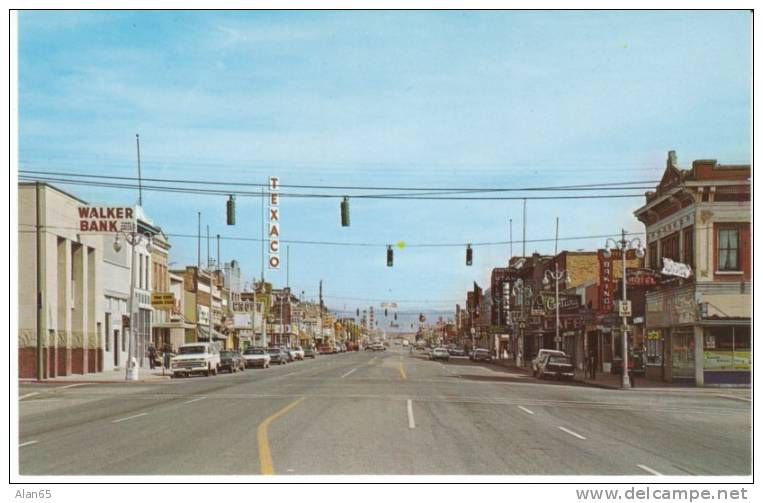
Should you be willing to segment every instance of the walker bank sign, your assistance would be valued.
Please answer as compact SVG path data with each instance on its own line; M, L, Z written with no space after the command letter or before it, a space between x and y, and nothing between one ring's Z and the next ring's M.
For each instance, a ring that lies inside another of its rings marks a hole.
M77 207L79 219L79 228L80 232L114 233L129 231L133 230L135 218L133 207L84 206Z

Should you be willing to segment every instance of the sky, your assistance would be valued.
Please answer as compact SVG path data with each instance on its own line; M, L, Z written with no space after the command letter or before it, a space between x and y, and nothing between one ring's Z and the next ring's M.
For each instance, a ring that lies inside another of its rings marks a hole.
M137 173L135 134L140 133L142 177L262 184L273 174L284 184L450 188L502 188L642 181L655 186L663 171L668 150L676 150L680 167L689 168L693 159L715 159L724 164L751 162L751 15L746 11L615 12L537 11L276 11L218 12L24 11L18 17L19 169L135 177ZM492 268L505 266L511 251L521 255L522 200L448 201L350 199L351 227L340 227L339 198L281 198L282 240L364 243L374 246L289 245L289 286L315 300L321 279L328 307L349 310L396 301L400 311L453 311L475 281L486 288ZM261 275L260 243L225 238L260 238L261 200L238 196L236 226L225 224L225 197L143 191L143 207L152 220L170 235L172 268L196 264L197 239L171 236L197 234L197 211L202 213L202 234L221 235L221 261L237 260L247 281ZM553 253L556 217L561 238L644 232L632 214L644 197L625 199L527 200L526 252ZM94 204L136 204L138 191L61 184L62 188ZM559 249L592 250L603 247L605 238L559 240ZM465 243L509 242L510 222L514 244L475 246L473 266L465 266ZM286 266L277 271L264 270L266 279L281 287L286 281ZM392 268L386 266L385 244L399 243ZM416 247L455 242L455 247Z

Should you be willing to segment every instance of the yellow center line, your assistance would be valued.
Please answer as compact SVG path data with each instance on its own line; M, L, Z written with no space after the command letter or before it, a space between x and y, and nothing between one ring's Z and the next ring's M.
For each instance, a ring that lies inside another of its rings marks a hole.
M400 363L400 368L399 366L401 378L404 380L407 380L407 376L404 370L402 360Z
M305 399L305 397L301 397L265 419L257 428L257 438L259 451L261 474L266 475L274 475L273 464L267 434L269 425L276 419L285 414Z

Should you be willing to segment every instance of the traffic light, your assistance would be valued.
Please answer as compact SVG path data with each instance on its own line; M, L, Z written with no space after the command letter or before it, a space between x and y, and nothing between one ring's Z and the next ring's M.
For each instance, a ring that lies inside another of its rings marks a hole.
M467 245L466 252L466 263L467 267L472 265L473 257L473 253L470 245Z
M385 307L384 314L386 318L388 315L388 311Z
M391 245L387 245L387 266L392 268L393 264L393 250Z
M397 320L397 313L395 313L394 316L394 320Z
M340 203L341 221L341 226L346 227L350 226L349 198L350 197L344 196L342 202Z
M356 310L356 316L358 317L360 316L360 312L359 308L357 309Z
M232 195L230 195L228 200L226 203L226 219L227 225L235 225L235 197Z

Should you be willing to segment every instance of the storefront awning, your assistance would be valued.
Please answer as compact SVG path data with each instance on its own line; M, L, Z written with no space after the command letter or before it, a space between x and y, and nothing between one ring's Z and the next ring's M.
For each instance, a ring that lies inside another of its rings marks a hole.
M209 340L209 327L201 325L197 327L197 338L200 340ZM212 334L213 340L219 340L223 341L227 339L227 337L216 330L212 329Z

